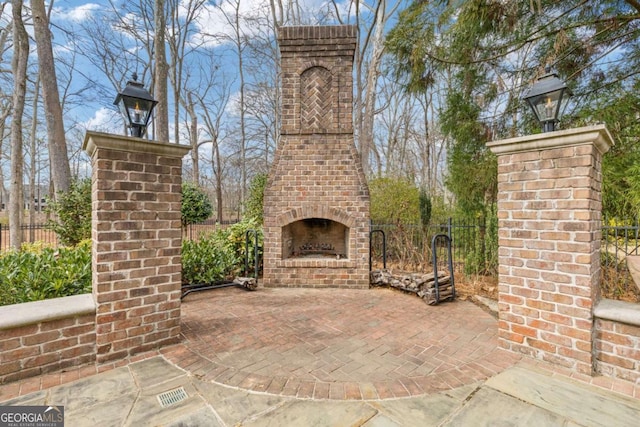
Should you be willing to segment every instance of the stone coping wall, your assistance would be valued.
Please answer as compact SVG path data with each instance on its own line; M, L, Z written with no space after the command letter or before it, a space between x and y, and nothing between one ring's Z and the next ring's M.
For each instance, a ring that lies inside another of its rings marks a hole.
M597 373L606 376L626 380L637 384L640 383L640 304L603 299L599 302L594 311L595 320L595 369Z
M61 370L70 367L92 363L96 360L95 305L92 294L72 296L0 307L0 384Z

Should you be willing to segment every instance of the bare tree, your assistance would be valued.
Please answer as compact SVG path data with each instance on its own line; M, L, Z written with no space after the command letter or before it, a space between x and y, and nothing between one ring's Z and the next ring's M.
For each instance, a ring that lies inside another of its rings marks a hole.
M10 134L7 133L7 120L12 114L12 92L13 82L11 85L7 85L7 90L0 86L0 100L0 206L6 202L8 192L5 183L4 152L9 150L5 143L10 139ZM12 22L10 19L1 23L4 24L0 29L0 69L7 72L0 73L4 80L13 75L11 71L11 66L4 68L4 54L9 49L11 37L10 36L14 31ZM0 5L0 16L4 16L4 11L9 2L2 2Z
M208 137L203 142L212 142L212 173L214 180L214 184L216 199L216 207L217 221L222 224L224 211L223 208L223 159L221 153L220 146L225 138L223 123L226 108L229 102L231 90L231 84L228 80L216 81L213 73L212 76L208 81L207 89L197 98L201 106L204 124L204 129Z
M355 59L356 77L356 92L354 109L355 113L355 126L364 172L369 174L371 170L370 159L373 143L373 136L374 118L376 111L376 96L378 80L380 75L380 65L384 52L385 30L388 20L395 14L402 1L397 0L389 6L385 0L374 0L372 4L362 3L364 7L374 18L368 23L363 18L364 14L356 1L356 20L359 30L358 48ZM362 76L367 76L364 82Z
M38 75L35 82L32 112L31 134L29 144L30 163L29 168L29 224L31 225L30 230L30 241L34 241L34 230L36 211L35 201L36 195L36 181L37 163L36 159L37 155L37 148L36 150L37 140L38 112L38 104L40 84L40 75Z
M2 99L0 102L0 209L3 202L5 202L7 193L7 189L5 185L5 177L3 164L4 156L5 142L8 138L6 126L7 120L12 115L12 105L11 98L3 94Z
M205 0L168 0L169 33L166 35L170 53L169 68L169 77L173 90L174 106L173 104L174 142L179 144L180 138L180 130L178 124L180 120L180 106L182 105L191 119L191 123L198 118L193 111L189 111L188 92L183 90L186 83L183 71L187 63L187 56L193 52L193 48L190 44L190 39L196 29L195 25L201 11L206 2ZM197 137L197 133L194 135L189 131L190 136ZM197 138L191 144L197 143Z
M168 89L167 85L168 71L165 48L165 28L166 24L165 13L165 0L154 0L154 22L155 36L153 45L155 56L154 69L155 73L154 80L154 96L158 102L155 111L155 115L156 119L155 123L156 139L163 142L169 142L169 132Z
M246 92L245 70L244 66L245 50L247 44L247 38L244 33L242 27L242 17L240 12L241 0L226 0L218 6L224 19L233 31L231 35L221 34L222 38L229 42L233 45L237 61L239 92L238 104L237 108L239 115L240 143L240 171L241 175L240 184L240 205L244 204L247 182L246 147L247 149L246 126L245 120L246 108L245 100ZM228 11L225 5L229 5L232 11Z
M385 174L413 179L415 171L419 169L416 158L408 157L411 138L416 132L416 117L418 117L415 98L406 95L399 85L388 79L382 79L379 86L378 102L382 103L376 118L376 131L370 149L376 162L376 174L380 176Z
M198 133L198 115L196 111L196 104L193 99L193 93L188 91L187 97L187 101L185 104L185 108L190 119L190 123L188 129L192 148L190 153L192 158L193 170L193 180L196 185L200 186L199 154Z
M134 72L138 75L143 82L147 80L151 69L150 57L141 57L139 52L151 51L145 47L140 47L138 43L143 44L147 39L141 32L147 29L145 18L132 22L128 17L132 15L138 16L144 10L140 8L122 13L117 9L113 7L106 12L87 19L82 23L82 32L85 36L78 43L78 50L93 66L94 73L85 73L76 69L87 81L91 82L95 100L107 108L112 108L112 102L115 96L115 92L123 88ZM132 46L132 38L136 43ZM126 125L122 128L126 133Z
M12 0L12 15L13 19L14 51L12 61L12 72L14 77L13 112L11 127L11 181L9 206L10 242L11 248L20 249L22 242L22 235L21 231L23 202L23 143L22 122L25 104L27 80L27 70L29 50L29 42L22 16L23 0Z
M254 146L260 159L256 166L264 171L267 171L279 137L280 109L280 54L276 40L277 27L270 20L270 11L265 9L257 9L246 17L247 23L252 29L252 36L248 43L246 69L251 81L247 86L246 96L248 139L254 141Z
M48 16L45 9L44 0L31 0L34 31L38 56L39 72L41 81L48 140L51 172L55 192L67 191L70 187L71 175L66 143L63 115L60 100L51 40L51 35Z

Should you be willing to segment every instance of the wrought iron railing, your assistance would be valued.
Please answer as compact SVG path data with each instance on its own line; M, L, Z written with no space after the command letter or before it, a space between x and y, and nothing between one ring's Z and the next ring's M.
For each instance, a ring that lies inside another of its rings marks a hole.
M429 267L432 261L431 239L438 234L446 234L452 241L452 258L455 271L465 271L465 265L468 271L470 259L474 253L478 252L482 254L486 253L486 245L484 241L485 226L475 223L459 222L449 219L446 223L432 224L426 227L415 224L371 224L371 230L383 230L386 238L387 255L389 264L400 268L417 269ZM372 235L371 251L374 265L382 261L382 241L380 236ZM490 270L483 262L483 271Z
M41 243L48 246L58 246L58 240L55 232L49 229L43 224L27 224L20 227L22 235L22 241L29 243ZM5 224L0 224L0 252L10 249L9 226Z
M429 268L432 259L431 248L431 239L434 235L442 233L448 235L452 241L452 259L456 271L470 273L492 273L491 268L481 269L479 265L488 265L491 261L486 259L487 245L494 244L487 242L488 238L484 224L455 222L451 219L443 223L424 227L420 225L404 224L372 224L372 230L383 230L386 238L387 252L387 262L398 267L410 269L421 268ZM602 229L602 239L601 243L602 289L611 296L615 297L624 293L639 293L628 269L626 260L628 256L640 256L640 222L612 225L606 221ZM58 242L57 235L43 224L27 225L21 227L23 242L34 243L38 242L48 246L57 246ZM229 225L210 220L205 222L186 226L184 239L197 239L200 235ZM382 266L382 240L379 234L373 233L371 245L373 263ZM10 246L8 225L0 223L0 252L8 250Z
M601 286L604 293L611 298L622 298L626 296L627 300L635 294L637 296L640 292L631 275L627 262L627 257L632 256L640 256L640 225L636 220L635 224L629 223L622 225L604 225L602 231L601 258L602 276L601 274L602 282Z

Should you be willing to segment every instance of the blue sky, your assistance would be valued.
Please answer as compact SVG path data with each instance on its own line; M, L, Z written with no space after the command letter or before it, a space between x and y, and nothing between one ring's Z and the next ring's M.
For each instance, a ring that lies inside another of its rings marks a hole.
M102 23L110 16L117 16L111 9L108 1L100 0L87 1L79 0L55 0L51 18L54 48L54 56L59 64L58 81L62 96L69 77L69 67L63 65L73 58L75 62L71 78L70 92L84 91L68 98L65 108L65 124L70 151L78 153L87 130L120 133L124 132L123 120L117 108L112 103L118 91L123 88L126 80L116 84L109 82L101 67L83 57L78 44L86 41L87 35L81 27L95 17L107 13ZM208 1L196 24L196 30L191 35L191 41L202 46L198 52L213 51L215 56L221 60L220 68L236 86L232 86L231 100L226 109L225 124L237 128L237 110L233 102L237 97L237 67L233 59L235 55L229 50L231 46L209 36L213 34L232 34L232 28L225 20L219 8L214 7L213 1ZM328 8L327 0L300 0L302 24L319 24L316 17L324 14L317 11ZM270 16L269 8L270 0L240 0L240 13L254 13L260 10ZM134 67L130 61L136 57L135 48L142 49L141 45L129 37L130 44L128 52L122 53L129 58L129 70L125 74L128 79ZM181 143L186 143L185 114L181 112L180 127L182 136ZM139 1L113 0L115 7L132 6ZM6 27L11 16L10 2L3 12L2 18ZM249 25L242 28L243 32L250 37L260 29ZM345 0L339 7L343 16L347 16L350 3ZM31 67L36 68L35 43L32 43ZM371 19L368 8L361 6L362 19ZM225 0L223 11L232 12L231 0ZM142 81L148 89L150 84L150 74L146 73ZM210 156L211 145L202 147L201 152ZM256 75L260 78L273 71L265 68L261 76L259 71ZM10 52L5 58L5 65L10 67ZM174 126L172 109L170 105L170 126ZM131 22L139 22L140 16L131 16ZM333 24L337 23L325 19L322 24ZM88 171L87 165L82 165L83 170ZM203 133L202 139L211 138ZM40 132L45 133L43 124ZM378 0L369 0L372 4ZM140 53L141 58L147 54ZM265 137L261 136L262 144Z
M55 27L79 29L82 23L91 17L109 8L109 3L105 1L55 0L51 21L54 27L54 35L56 31ZM191 37L193 42L222 52L223 48L220 41L209 36L211 34L232 33L233 29L225 20L218 9L217 10L211 1L204 9L196 23L198 30ZM115 107L109 106L104 103L91 105L73 111L77 121L87 128L105 131L120 131L121 127L118 123L119 116ZM94 78L103 73L92 64L77 55L76 59L80 75L85 74ZM240 13L252 12L262 7L268 7L269 0L240 0ZM64 45L73 42L60 33L54 40L57 55L70 55L72 47ZM302 0L303 8L311 17L313 11L323 7L324 1L320 0ZM243 28L244 33L250 34L257 29L248 26ZM231 11L231 5L223 6L226 11ZM81 75L76 84L83 84ZM119 0L114 1L117 7L122 4ZM233 64L227 64L227 68L233 68ZM115 87L113 96L115 99L116 91ZM149 81L144 82L148 87ZM224 57L221 52L219 57Z

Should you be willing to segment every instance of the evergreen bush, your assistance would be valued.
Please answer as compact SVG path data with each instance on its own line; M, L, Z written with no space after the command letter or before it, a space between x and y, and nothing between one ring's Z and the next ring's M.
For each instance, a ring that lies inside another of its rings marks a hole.
M54 215L54 219L49 220L46 224L47 228L53 230L57 235L62 245L69 246L74 246L83 240L91 238L91 180L88 178L85 179L72 181L68 192L58 192L56 200L47 200L46 212Z
M0 255L0 305L7 305L87 293L91 292L92 287L91 276L91 241L85 240L74 247L61 247L57 249L35 245L24 245L20 251L11 250Z
M181 222L183 227L192 224L204 221L212 215L213 211L213 206L207 194L195 184L187 182L182 184Z
M246 245L246 234L248 230L256 230L258 234L258 244L261 248L262 232L257 225L255 219L248 219L224 229L219 229L213 232L201 235L197 240L184 240L182 247L182 282L188 284L211 284L229 279L240 274L244 268ZM255 260L255 238L250 234L249 245L249 265L253 267Z

